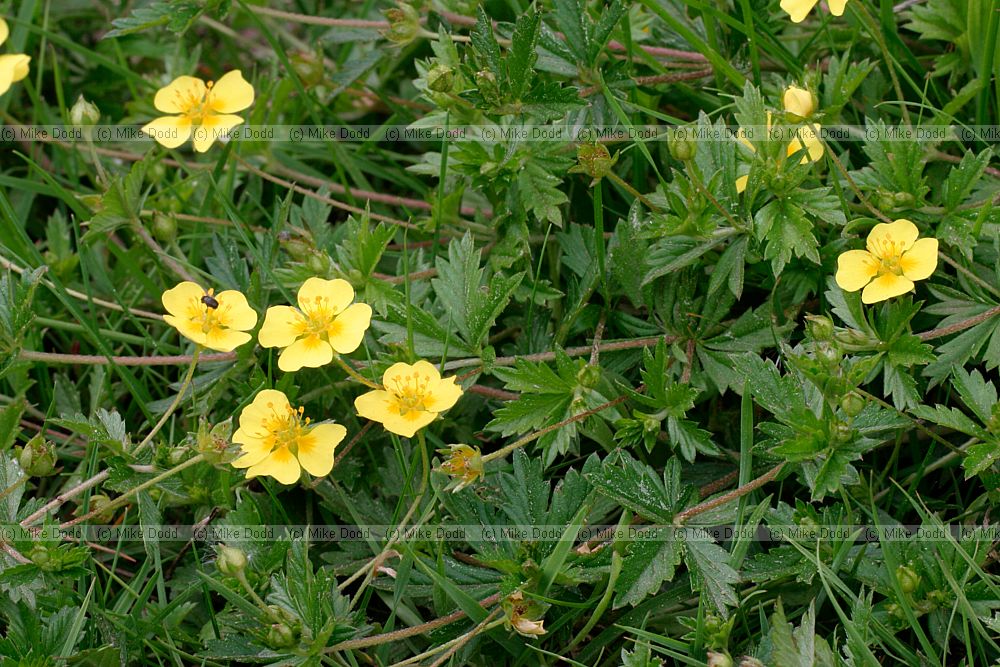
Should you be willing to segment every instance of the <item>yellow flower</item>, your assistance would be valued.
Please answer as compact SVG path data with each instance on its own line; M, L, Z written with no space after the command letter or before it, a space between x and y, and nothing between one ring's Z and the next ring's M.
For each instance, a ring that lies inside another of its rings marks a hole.
M797 23L802 22L811 10L818 4L819 0L781 0L780 8L790 15L792 22ZM827 0L830 11L834 16L842 16L848 0Z
M412 437L417 431L430 423L442 412L452 407L462 395L462 388L455 383L456 377L442 378L436 367L422 359L415 364L397 363L386 370L383 376L383 389L371 391L356 398L355 407L361 417L382 423L386 430L405 437Z
M245 296L240 291L228 290L215 295L212 289L206 291L194 282L186 281L164 292L161 298L163 305L169 314L164 316L164 320L193 342L214 350L228 352L251 340L251 336L245 332L253 329L257 321L257 314L249 305Z
M334 353L345 354L352 352L359 347L370 324L372 308L364 303L352 304L355 294L350 284L343 279L327 280L312 276L304 282L297 294L298 308L287 306L276 306L268 308L258 339L262 346L284 348L278 359L278 367L285 372L297 371L303 367L320 367L332 361Z
M226 74L215 83L190 76L180 76L165 87L158 90L154 99L154 106L161 112L177 115L159 117L146 125L141 129L166 148L178 148L194 133L194 149L199 152L206 152L214 141L224 136L230 129L244 122L242 117L233 114L250 106L254 100L254 88L243 77L238 69Z
M262 390L241 413L239 419L240 427L233 436L233 442L241 446L242 456L232 462L233 467L247 468L247 478L263 475L271 476L283 484L291 484L299 480L302 468L315 477L326 476L333 468L335 447L345 438L347 428L338 424L319 424L310 426L310 419L303 416L304 408L293 409L284 393L274 390Z
M824 154L824 147L818 136L820 128L818 124L807 124L796 129L795 137L787 148L786 156L790 157L799 151L805 149L805 153L799 163L804 164L820 160ZM795 86L790 86L785 90L782 100L785 111L795 118L806 119L814 113L816 102L811 92Z
M867 239L867 250L852 250L842 253L838 259L837 283L844 291L853 292L865 287L862 293L862 303L871 304L903 294L914 289L914 281L928 278L935 271L937 263L938 241L933 238L918 239L918 229L910 220L901 219L891 223L880 223L873 228Z
M4 55L0 55L0 95L6 93L14 82L20 81L28 75L29 71L29 63L31 59L29 56L22 54L8 54ZM0 17L0 44L6 41L9 34L9 29L7 23Z

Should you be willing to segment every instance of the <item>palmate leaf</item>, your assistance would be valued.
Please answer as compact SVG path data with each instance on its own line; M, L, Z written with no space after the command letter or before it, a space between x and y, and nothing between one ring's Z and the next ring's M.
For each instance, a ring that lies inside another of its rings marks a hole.
M692 575L692 588L705 594L718 613L725 618L728 614L728 607L735 606L738 601L734 586L741 581L740 574L729 565L730 554L705 534L687 529L684 543L685 555L684 561Z
M175 33L184 32L204 10L203 4L189 0L162 0L150 3L146 6L133 9L132 13L128 16L112 20L113 29L105 34L103 39L120 37L159 27L165 27Z
M657 527L643 529L637 525L637 539L629 543L625 550L621 572L616 582L614 605L615 609L628 605L636 606L650 595L658 591L664 582L672 581L676 573L676 568L681 564L684 550L683 541L675 539L672 528Z

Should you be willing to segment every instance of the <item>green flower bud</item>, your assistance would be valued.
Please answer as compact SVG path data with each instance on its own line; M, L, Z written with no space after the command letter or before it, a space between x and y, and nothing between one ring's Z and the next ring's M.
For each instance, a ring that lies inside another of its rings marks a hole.
M907 594L912 593L917 589L922 578L909 566L913 563L906 565L901 565L896 568L896 576L902 591Z
M476 85L483 100L488 104L494 106L500 103L500 92L495 75L490 70L481 70L475 74Z
M840 443L845 443L850 441L853 436L853 430L851 426L844 422L838 420L833 424L832 435L834 441Z
M314 252L307 258L305 263L307 268L316 275L325 275L329 272L331 265L331 260L327 254L319 251Z
M39 544L34 546L28 554L28 558L36 565L45 569L51 562L51 554L46 546Z
M101 114L97 106L85 99L81 94L70 110L70 122L74 127L81 128L85 137L88 141L92 139L93 128L91 126L97 124L100 119Z
M237 548L224 545L219 545L217 548L217 555L216 566L221 574L228 576L238 577L245 570L248 561L245 552Z
M832 338L834 330L834 325L831 319L824 315L806 315L806 327L808 332L813 339L817 341L827 341Z
M85 509L81 506L77 508L75 514L79 516L93 512L98 512L93 518L93 523L107 523L114 515L114 509L104 510L111 503L111 499L105 494L94 494L89 498L89 503Z
M226 463L235 458L235 453L229 452L232 432L232 419L230 418L211 427L205 419L200 421L196 439L196 448L199 453L203 454L209 463Z
M600 366L588 364L580 369L577 374L577 381L580 386L590 389L593 389L601 379L602 373Z
M672 130L668 139L668 148L672 157L680 161L685 162L694 158L697 151L697 144L693 139L690 132L685 128L677 128Z
M594 183L598 182L610 173L618 158L617 154L612 158L607 147L598 143L580 143L577 148L577 157L578 163L568 170L572 173L582 173L591 177Z
M299 237L293 237L289 234L283 233L279 235L279 241L282 247L295 261L304 262L315 250L313 245L304 239Z
M904 192L894 193L893 198L894 204L896 208L908 208L913 206L916 202L915 198L912 194Z
M865 408L866 402L864 398L855 392L848 393L841 400L840 405L845 414L850 417L855 417Z
M151 229L153 236L162 243L171 243L176 237L178 227L176 217L172 214L156 213L153 218Z
M830 365L834 365L839 364L841 356L840 349L836 346L827 342L820 342L815 349L816 358Z
M394 43L401 46L409 43L418 37L421 31L419 14L413 6L400 1L395 8L386 9L383 13L390 24L389 28L382 33L385 38Z
M266 643L271 647L276 649L281 648L286 648L295 644L296 640L295 635L291 628L287 625L283 623L276 623L271 625L266 638Z
M434 65L428 72L426 76L427 85L430 90L441 93L448 93L452 92L455 82L455 77L453 67L439 63Z
M29 476L36 477L43 477L51 475L56 465L56 454L54 445L39 434L30 439L19 453L18 462L23 471Z
M484 475L484 469L480 450L465 444L452 444L446 449L439 449L438 453L442 455L444 459L439 469L453 478L445 489L455 493L471 484Z
M291 61L293 68L300 79L306 86L315 86L321 83L324 77L324 66L322 58L308 52L297 52L291 56Z

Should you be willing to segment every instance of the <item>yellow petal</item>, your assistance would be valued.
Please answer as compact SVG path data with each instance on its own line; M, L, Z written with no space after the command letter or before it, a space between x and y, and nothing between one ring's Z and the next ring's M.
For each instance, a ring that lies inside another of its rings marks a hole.
M156 109L164 113L175 114L182 114L191 111L202 103L206 90L205 82L199 78L188 76L181 76L174 79L170 84L158 90L154 98L154 105Z
M735 186L738 193L743 193L746 189L749 179L749 175L744 175L737 178L735 182Z
M200 324L196 324L186 317L176 317L168 314L163 316L165 322L176 329L185 337L200 345L206 345L206 334L202 330Z
M298 447L298 459L302 467L313 476L320 477L327 475L333 467L335 447L346 437L346 428L339 424L319 424L314 427L304 436L299 438Z
M230 130L244 121L241 117L233 115L218 115L212 114L204 117L201 124L193 128L193 144L195 151L203 153L209 150L213 143L218 140L228 140Z
M224 114L231 114L247 108L254 102L254 88L244 80L240 70L233 70L222 77L211 87L209 105L214 111Z
M890 273L884 273L867 285L862 293L862 303L869 304L879 302L905 293L913 289L914 285L912 281L902 276Z
M745 128L739 127L735 135L739 143L743 145L752 152L756 154L756 149L753 143L748 139L748 133Z
M283 392L271 389L260 390L252 402L243 409L239 418L240 429L246 432L251 437L263 437L269 433L267 426L275 415L286 415L291 408L287 397ZM239 442L234 438L234 442Z
M388 416L388 418L382 421L383 426L386 430L401 436L409 438L413 437L417 431L434 421L437 417L437 413L424 411L411 411L403 415L394 414Z
M7 54L5 55L0 55L0 70L9 71L11 82L16 82L22 80L28 75L29 71L30 56L23 54Z
M359 416L363 417L372 421L383 422L393 416L394 412L393 408L394 402L393 396L388 392L384 390L373 390L357 397L354 402L355 408Z
M278 360L278 367L285 372L293 372L305 367L315 368L323 366L331 362L333 358L333 351L329 344L315 335L309 335L296 341L283 350Z
M205 334L205 341L203 345L210 349L222 352L230 352L236 348L252 340L252 336L247 333L230 329L226 329L219 327L214 327Z
M433 412L441 412L449 409L454 406L463 393L461 386L457 384L455 377L448 377L430 385L424 399L424 406L426 410Z
M400 362L394 364L387 369L383 375L383 384L390 390L398 384L406 385L416 374L422 381L426 381L430 383L435 383L441 379L440 374L435 366L424 360L420 360L412 365Z
M780 6L782 10L788 13L793 23L801 23L819 0L781 0Z
M347 354L356 350L360 345L366 331L370 325L372 310L368 304L362 303L357 303L350 306L336 317L328 329L328 340L335 351L341 354Z
M9 35L9 29L8 25L4 19L0 18L0 44L6 41L6 40Z
M292 484L300 478L300 469L299 462L286 446L280 446L261 461L248 469L246 475L248 479L256 476L263 475L271 476L283 484Z
M200 301L206 292L201 286L191 281L183 281L174 287L165 291L161 296L161 302L168 313L181 318L188 318L204 314L204 306Z
M247 331L253 329L257 321L257 312L250 307L244 294L236 290L226 290L214 296L219 304L218 315L228 328L243 331Z
M916 241L900 258L900 267L905 277L911 280L922 280L928 278L936 269L938 257L938 240L934 238L924 238Z
M828 3L827 3L831 13L835 16L839 16L843 15L848 0L828 0Z
M258 341L264 348L288 347L300 336L304 334L306 323L304 318L298 310L288 306L272 306L266 311L264 322L258 334Z
M316 277L311 277L303 283L297 294L298 305L307 314L319 306L327 308L333 315L339 313L347 308L354 298L354 290L350 283L342 279L327 280Z
M882 223L875 225L867 238L867 250L880 259L892 259L897 258L914 244L919 234L918 228L910 221L906 219L902 219L889 223Z
M237 468L248 468L258 464L266 458L272 451L272 447L264 441L259 439L245 439L241 444L241 450L242 456L232 461L232 465ZM238 442L235 435L234 436L234 442Z
M804 164L817 161L823 157L824 153L824 147L818 136L817 132L818 126L814 125L810 125L797 128L794 139L789 144L787 151L787 156L789 157L805 149L805 153L800 160L800 164Z
M859 290L870 282L877 274L880 262L868 252L863 250L850 250L841 254L838 259L838 270L835 277L837 283L844 291L851 292Z
M162 116L143 126L142 131L151 137L158 143L167 148L173 149L182 145L190 136L192 128L191 120L186 116Z
M814 113L814 101L811 93L807 90L794 86L790 86L785 91L783 95L783 105L785 110L801 118L806 118Z

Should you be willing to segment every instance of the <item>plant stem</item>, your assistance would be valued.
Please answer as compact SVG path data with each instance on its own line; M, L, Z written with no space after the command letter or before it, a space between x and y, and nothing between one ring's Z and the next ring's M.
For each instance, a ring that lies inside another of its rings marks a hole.
M98 365L145 366L176 365L190 363L195 355L147 356L114 356L65 354L22 350L19 354L19 359L26 361L38 361L55 364ZM235 352L206 354L200 357L202 362L217 362L234 360L236 356Z
M147 489L180 472L205 460L204 454L199 454L167 470L139 485L130 489L123 494L102 507L59 525L60 529L68 528L93 518L108 511L120 507L128 502L130 498Z
M929 340L949 335L972 327L996 316L1000 315L1000 306L996 306L992 308L967 319L948 326L934 329L917 334L921 340Z
M679 340L677 336L665 334L661 335L600 343L598 349L600 353L654 346L661 340L669 344ZM542 361L550 361L556 358L555 351L504 357L497 357L490 365L497 366L512 366L520 359L537 362ZM482 366L482 358L468 358L455 360L444 364L445 371L478 366ZM593 346L580 346L563 349L563 353L571 357L587 356L593 353Z
M785 461L778 464L759 477L721 496L701 503L681 512L674 517L674 524L679 526L691 518L705 512L740 498L757 489L777 477L785 465Z
M366 378L352 368L349 363L344 361L339 354L334 354L334 360L347 372L349 376L368 387L372 389L381 389L381 386Z
M627 401L627 395L622 395L592 409L585 411L534 432L496 451L482 457L482 464L504 457L511 452L543 436L548 433L561 428L569 424L574 423Z
M137 454L144 449L163 426L179 405L182 398L192 380L202 347L198 346L192 356L190 365L180 387L178 392L173 401L152 429L143 440L133 451L133 455Z
M345 641L325 649L326 653L364 648L383 644L423 634L468 616L464 611L459 610L450 614L419 625L368 637ZM478 602L481 607L488 607L496 603L501 598L498 592Z
M56 509L65 502L99 484L109 477L110 470L106 469L57 496L33 513L20 522L20 526L26 528L30 526L33 522L42 517L52 510Z

